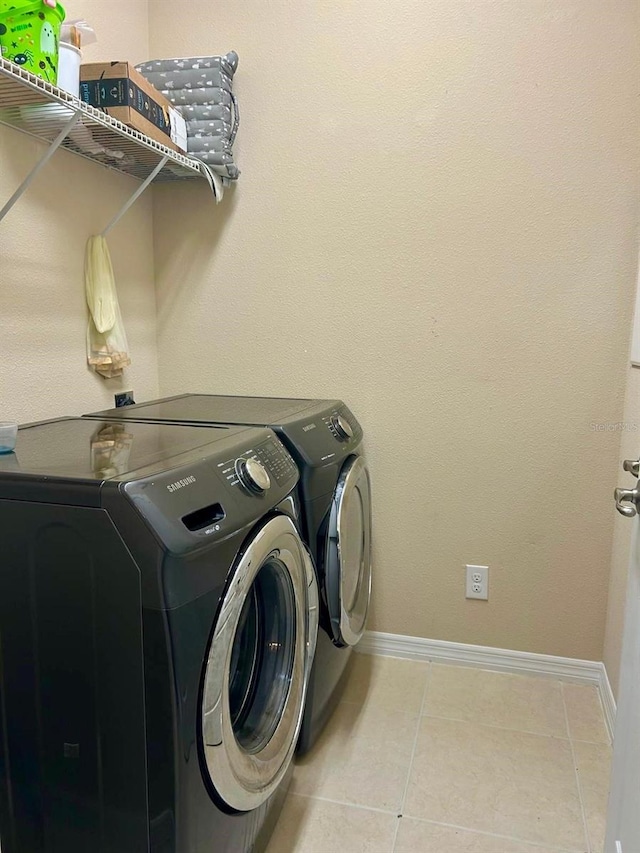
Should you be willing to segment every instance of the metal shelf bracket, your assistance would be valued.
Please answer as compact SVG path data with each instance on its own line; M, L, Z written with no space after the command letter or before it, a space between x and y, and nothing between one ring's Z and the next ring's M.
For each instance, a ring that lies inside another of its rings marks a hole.
M154 180L170 181L205 178L217 202L222 199L226 179L221 178L204 163L186 154L175 151L150 138L68 93L31 74L0 56L0 124L12 127L44 142L48 148L13 195L0 211L0 221L6 216L60 146L77 155L142 181L128 201L107 225L101 234L107 235ZM72 131L79 121L85 132L77 137ZM84 143L86 138L96 142L96 150ZM55 104L55 110L39 109L44 104ZM65 120L68 113L69 119L60 129L60 116Z
M51 158L81 117L81 112L75 112L62 129L57 137L50 145L43 155L26 177L22 183L0 211L0 220L1 222L11 209L28 188L37 175Z
M71 117L62 129L57 137L50 145L11 197L0 211L0 222L6 216L32 183L38 174L51 158L64 141L70 132L80 119L82 114L77 110ZM106 236L110 231L128 211L163 169L169 158L164 156L148 176L137 188L133 194L121 209L113 218L102 232L102 236Z
M123 207L109 223L101 233L104 238L109 232L128 211L162 170L169 159L165 155L154 169L137 189Z

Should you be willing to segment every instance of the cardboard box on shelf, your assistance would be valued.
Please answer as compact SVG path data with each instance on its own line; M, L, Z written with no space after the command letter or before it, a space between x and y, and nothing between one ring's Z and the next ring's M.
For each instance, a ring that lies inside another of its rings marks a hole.
M184 119L171 103L142 76L128 61L104 63L89 63L81 65L80 100L95 107L132 128L173 150L184 153L187 147L186 126Z

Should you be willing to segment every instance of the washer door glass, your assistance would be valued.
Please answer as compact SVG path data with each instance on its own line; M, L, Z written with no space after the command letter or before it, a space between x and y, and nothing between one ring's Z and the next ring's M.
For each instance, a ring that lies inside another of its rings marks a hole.
M339 645L355 645L361 638L365 628L369 605L371 588L371 494L368 470L362 457L351 457L345 464L341 472L332 504L327 535L325 566L325 590L334 640Z
M247 752L259 752L271 738L283 713L292 680L295 651L296 625L296 610L293 583L284 565L275 557L266 562L259 570L242 609L232 650L230 669L229 701L232 727L237 740Z
M216 793L229 808L244 811L255 808L268 799L283 778L293 755L300 727L317 630L317 586L311 560L291 520L284 516L277 516L263 525L244 548L230 579L213 631L204 675L201 725L203 769Z

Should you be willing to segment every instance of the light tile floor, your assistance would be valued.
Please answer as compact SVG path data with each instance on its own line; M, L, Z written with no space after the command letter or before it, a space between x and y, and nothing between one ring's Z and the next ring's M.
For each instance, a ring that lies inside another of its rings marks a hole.
M292 786L267 853L578 853L601 853L603 848L611 749L596 688L569 684L551 679L510 675L482 670L354 654L342 700L314 749L296 764Z

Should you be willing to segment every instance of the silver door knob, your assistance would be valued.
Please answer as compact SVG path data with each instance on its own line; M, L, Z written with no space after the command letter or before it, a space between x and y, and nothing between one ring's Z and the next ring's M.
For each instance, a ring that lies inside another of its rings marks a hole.
M631 490L616 488L614 494L616 505L616 510L626 517L632 517L636 515L638 506L640 506L640 489Z
M623 469L631 474L637 478L640 476L640 459L636 460L624 460L623 465Z

